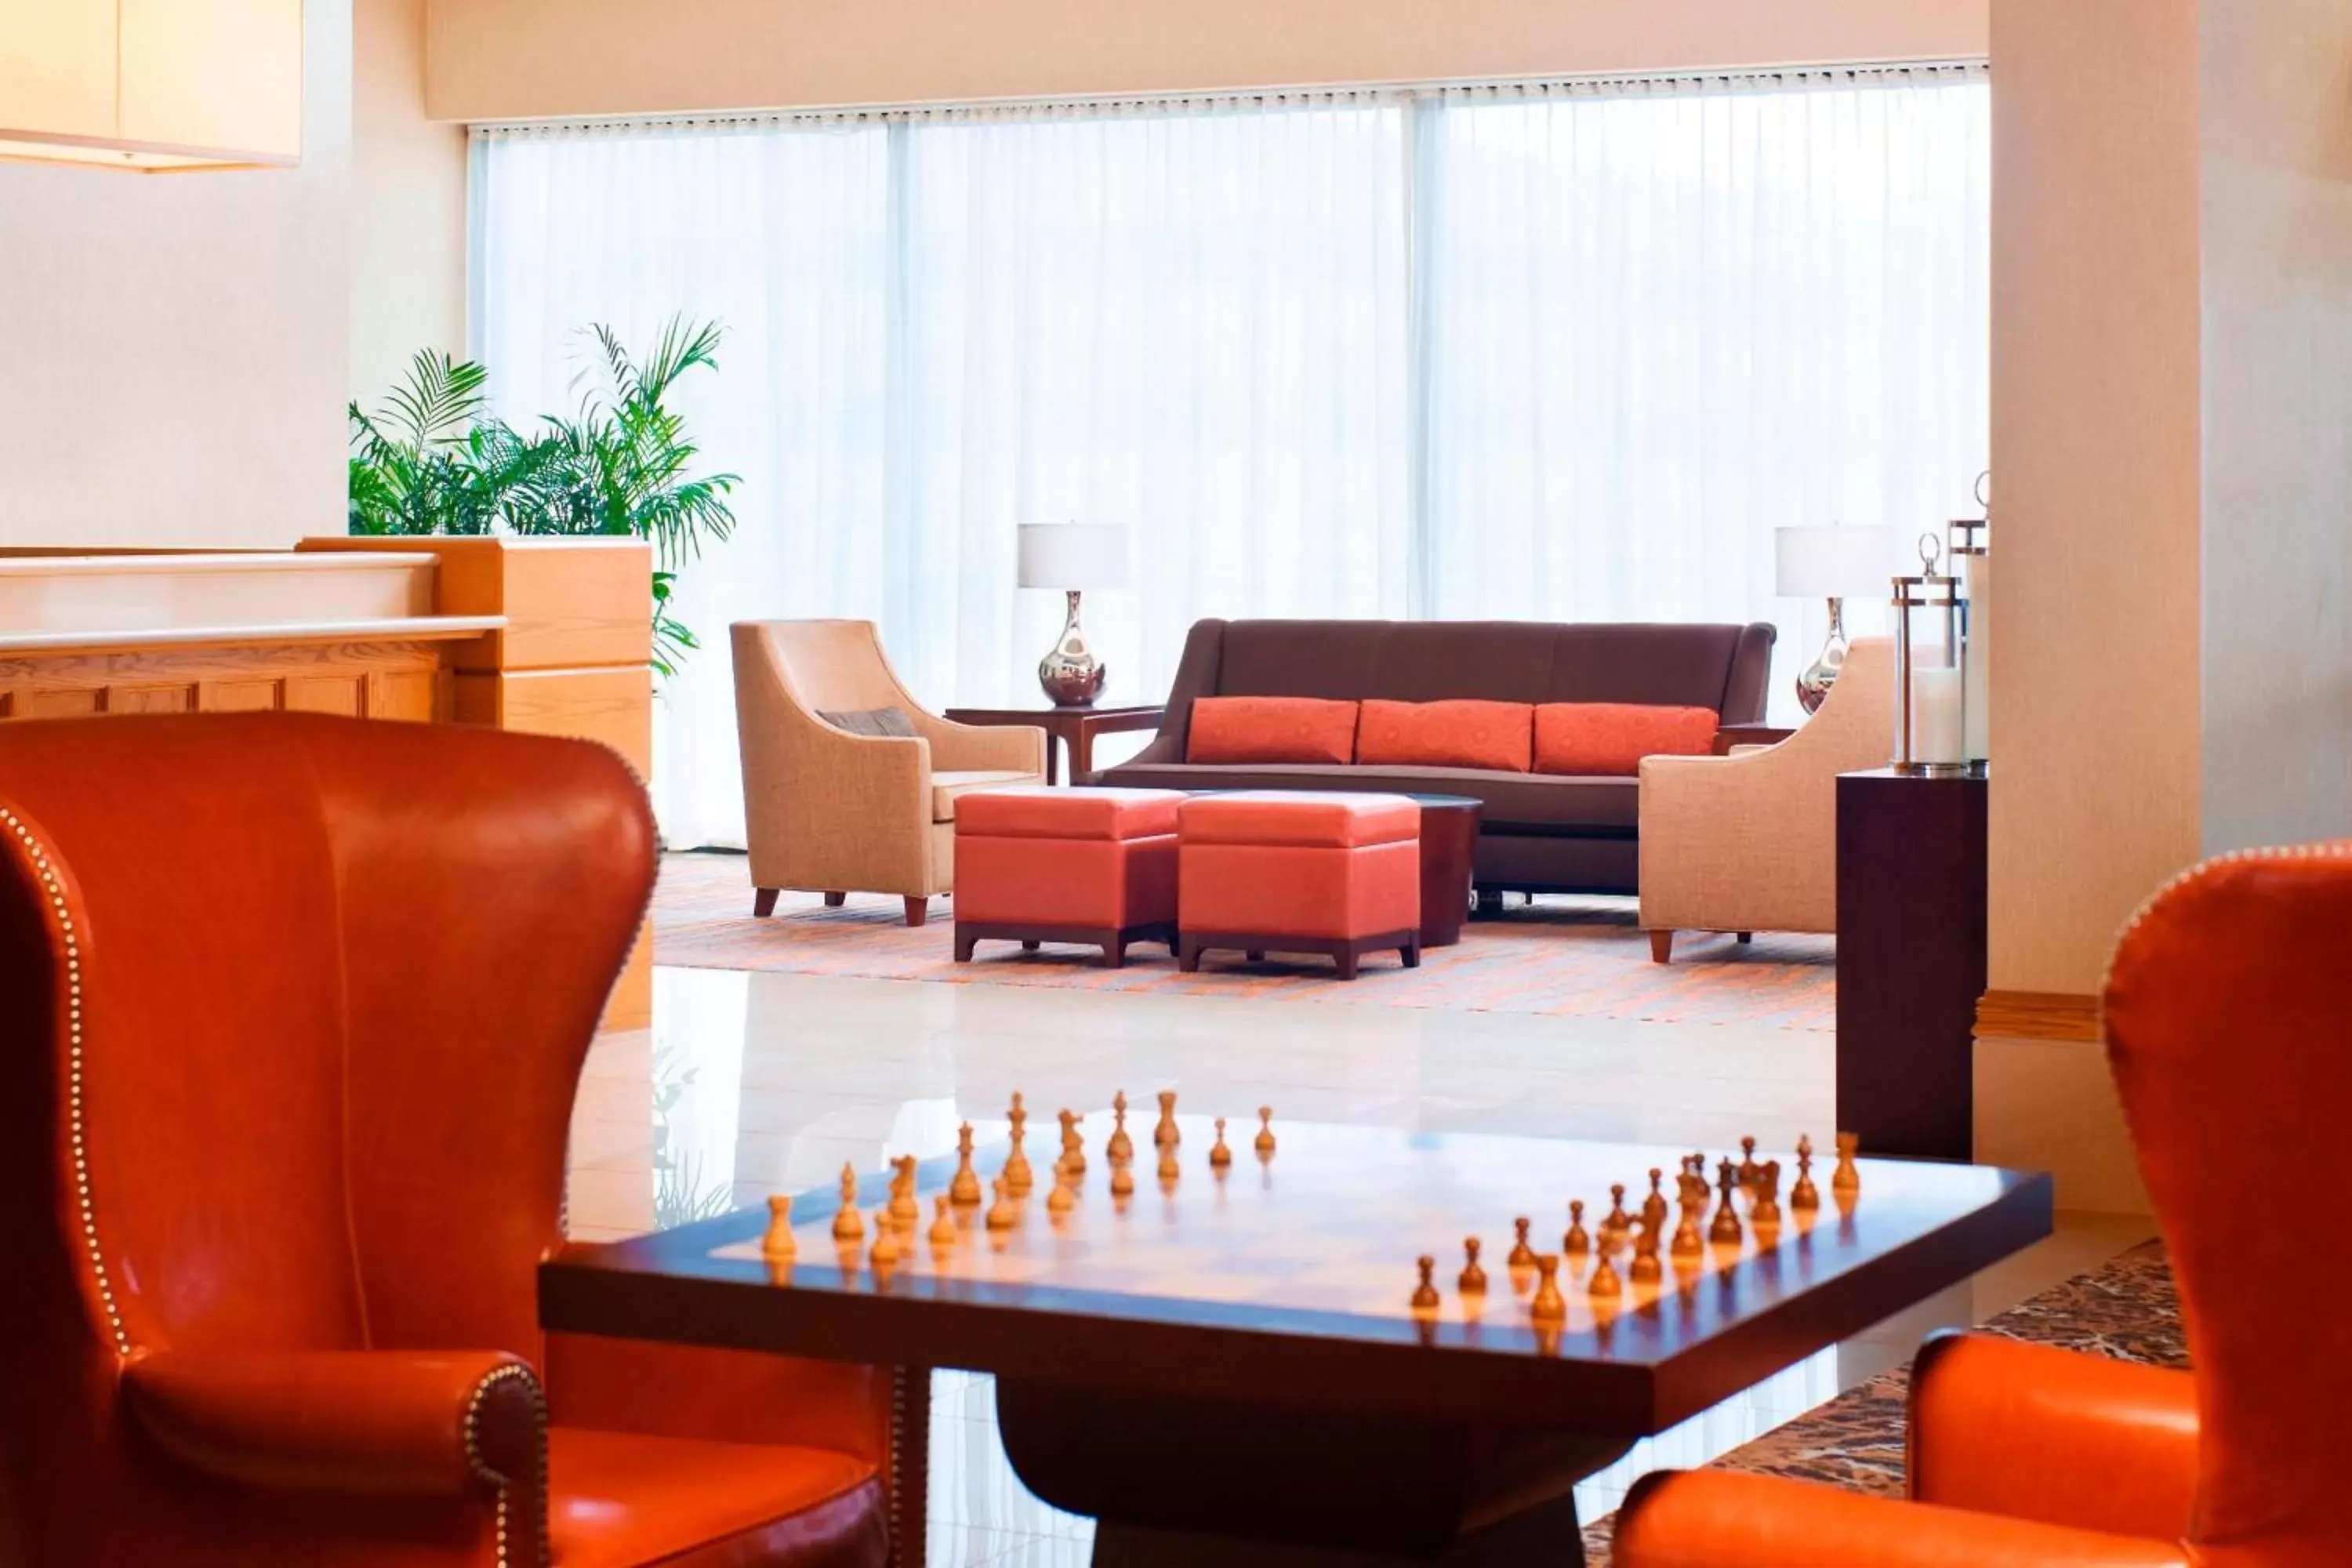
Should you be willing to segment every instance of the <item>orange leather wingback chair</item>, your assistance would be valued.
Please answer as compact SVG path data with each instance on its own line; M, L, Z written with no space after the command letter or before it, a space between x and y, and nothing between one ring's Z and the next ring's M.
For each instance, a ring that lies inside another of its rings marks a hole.
M2173 1372L1970 1333L1939 1337L1922 1353L1912 1380L1908 1503L1754 1476L1706 1471L1645 1477L1622 1511L1615 1541L1619 1568L1767 1567L1849 1562L1916 1568L2197 1563L2201 1568L2311 1568L2352 1563L2352 1509L2344 1501L2344 1412L2352 1406L2352 1335L2342 1305L2352 1294L2352 1256L2334 1234L2352 1068L2343 977L2352 967L2352 842L2230 856L2193 869L2151 899L2123 936L2105 984L2104 1015L2110 1063L2179 1290L2192 1371Z
M263 714L21 722L0 730L0 1564L83 1565L695 1565L881 1563L887 1553L893 1390L886 1371L543 1336L536 1324L536 1265L560 1245L567 1129L583 1055L648 900L656 841L643 792L616 756L592 745L465 728Z

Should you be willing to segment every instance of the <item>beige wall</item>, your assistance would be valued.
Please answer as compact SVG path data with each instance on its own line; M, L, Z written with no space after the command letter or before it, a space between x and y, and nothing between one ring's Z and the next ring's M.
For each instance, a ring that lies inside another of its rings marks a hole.
M342 406L347 389L351 39L350 0L308 0L303 150L299 169L146 175L89 169L0 163L0 545L40 542L275 544L341 527L344 511Z
M1977 57L1986 50L1986 0L429 0L428 106L436 118L466 120L740 107L940 100L1638 70L1852 59Z
M420 348L463 353L466 335L466 144L463 128L425 119L423 87L425 0L354 0L352 102L353 144L351 195L350 394L372 408Z

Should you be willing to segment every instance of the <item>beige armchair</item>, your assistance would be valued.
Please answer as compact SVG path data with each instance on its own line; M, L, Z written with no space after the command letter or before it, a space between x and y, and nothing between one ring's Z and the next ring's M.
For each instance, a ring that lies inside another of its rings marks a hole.
M782 888L821 892L835 906L851 890L900 894L909 926L923 924L929 898L952 890L955 800L971 789L1043 782L1046 740L1039 728L976 728L950 722L920 709L892 671L870 621L819 620L736 623L730 629L755 917L769 916ZM916 732L908 736L855 733L820 715L898 709Z
M1854 642L1837 681L1812 719L1785 742L1722 757L1659 756L1643 759L1639 772L1640 925L1650 932L1654 960L1667 963L1676 929L1739 932L1743 941L1755 931L1835 931L1835 780L1839 773L1886 765L1893 748L1894 661L1891 639L1867 638Z

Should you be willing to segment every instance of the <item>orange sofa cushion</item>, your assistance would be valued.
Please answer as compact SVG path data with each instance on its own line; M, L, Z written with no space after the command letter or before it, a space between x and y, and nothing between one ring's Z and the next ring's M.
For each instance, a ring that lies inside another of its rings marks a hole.
M1180 831L1183 843L1347 848L1404 841L1419 842L1420 805L1408 797L1397 795L1313 792L1244 791L1197 795L1184 800L1179 809Z
M970 794L961 798L956 825L959 837L981 836L1116 841L1175 833L1178 807L1186 797L1181 791L1134 788L1063 788L1038 785L1004 787Z
M1642 757L1653 755L1706 755L1711 753L1720 718L1716 710L1701 708L1608 703L1554 703L1537 706L1534 718L1534 771L1544 774L1637 776Z
M1355 762L1369 765L1411 765L1473 768L1524 773L1529 771L1532 747L1532 704L1480 700L1457 700L1421 702L1365 700L1356 734Z
M1353 758L1359 706L1356 701L1286 697L1215 697L1196 699L1191 708L1186 758L1189 763L1264 763L1347 764Z

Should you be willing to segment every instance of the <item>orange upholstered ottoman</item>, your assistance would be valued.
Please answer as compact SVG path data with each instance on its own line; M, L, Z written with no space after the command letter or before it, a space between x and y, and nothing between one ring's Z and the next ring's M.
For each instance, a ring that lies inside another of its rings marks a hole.
M1420 806L1403 795L1237 791L1187 798L1180 809L1180 966L1193 972L1204 950L1238 949L1254 958L1266 952L1320 953L1334 957L1340 979L1353 980L1364 952L1395 949L1407 968L1417 967L1420 952Z
M1148 940L1176 948L1177 811L1185 796L1179 791L1019 786L965 794L957 800L954 901L956 961L967 963L980 940L1019 941L1031 951L1046 942L1098 945L1106 967L1119 967L1128 942Z

